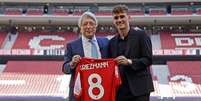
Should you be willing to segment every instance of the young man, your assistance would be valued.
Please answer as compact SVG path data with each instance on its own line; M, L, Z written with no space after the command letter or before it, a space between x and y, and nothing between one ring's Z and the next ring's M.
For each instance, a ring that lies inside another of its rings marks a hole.
M139 29L140 28L136 29L131 28L129 22L131 19L129 15L128 14L128 10L127 6L123 5L118 5L113 8L112 14L113 16L113 22L118 32L118 35L111 39L109 43L109 54L111 58L115 58L115 59L119 65L119 69L121 76L122 80L122 84L119 88L117 92L117 101L149 101L150 93L150 92L154 91L153 84L150 72L149 67L152 63L152 46L150 38L146 35L144 31Z
M75 70L75 68L80 61L80 58L83 57L103 58L106 58L108 50L107 51L108 43L108 39L106 38L96 38L95 34L98 23L96 18L94 14L90 12L86 12L82 14L79 20L78 25L80 28L81 36L82 37L72 42L67 44L67 46L64 57L64 62L63 66L62 71L67 74L71 74L70 88L69 97L69 101L75 101L75 98L73 94Z

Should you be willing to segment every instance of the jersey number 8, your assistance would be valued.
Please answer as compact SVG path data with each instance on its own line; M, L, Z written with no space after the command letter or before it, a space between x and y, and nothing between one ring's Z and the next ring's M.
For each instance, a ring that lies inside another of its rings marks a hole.
M102 85L101 86L102 79L100 75L95 73L94 73L90 75L88 79L89 86L88 93L91 99L92 98L94 100L98 100L102 98L104 94L104 89ZM93 91L94 88L98 88L99 90L99 94L94 94ZM97 83L96 81L94 84L93 79L96 79Z

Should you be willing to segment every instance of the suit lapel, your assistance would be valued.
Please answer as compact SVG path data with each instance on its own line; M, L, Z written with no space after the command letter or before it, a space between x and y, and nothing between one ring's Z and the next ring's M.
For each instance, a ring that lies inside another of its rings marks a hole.
M116 57L118 54L118 50L117 52L118 48L118 36L116 36L114 42L114 44L112 44L114 48L115 49L110 49L115 51L111 52L115 55L112 56Z
M79 50L79 52L81 57L84 57L84 51L83 47L82 40L80 37L77 45Z
M132 41L136 39L133 39L134 37L133 38L134 30L132 29L131 28L128 34L128 38L127 42L126 46L127 44L125 54L128 58L130 50L132 45L131 44L135 43Z
M103 46L101 41L98 37L97 40L100 51L102 59L103 57L104 59L105 55L103 51Z

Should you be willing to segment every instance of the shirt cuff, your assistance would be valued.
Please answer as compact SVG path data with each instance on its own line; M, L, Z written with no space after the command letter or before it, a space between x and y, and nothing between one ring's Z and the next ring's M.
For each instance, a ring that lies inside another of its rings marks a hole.
M132 64L132 60L130 59L128 59L129 64Z

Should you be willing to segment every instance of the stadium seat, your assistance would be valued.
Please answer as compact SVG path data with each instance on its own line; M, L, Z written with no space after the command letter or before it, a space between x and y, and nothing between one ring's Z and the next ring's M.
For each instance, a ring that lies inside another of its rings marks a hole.
M28 33L30 32L24 33L25 32L20 32L18 37L12 48L15 49L64 49L67 42L71 42L70 41L75 39L79 37L78 36L76 33L70 33L58 32L52 33L54 32L32 32Z
M8 61L8 62L6 66L6 67L3 72L6 73L18 73L33 74L63 74L61 70L63 62L64 61Z
M0 32L0 48L1 48L4 41L6 37L7 33L3 32Z

